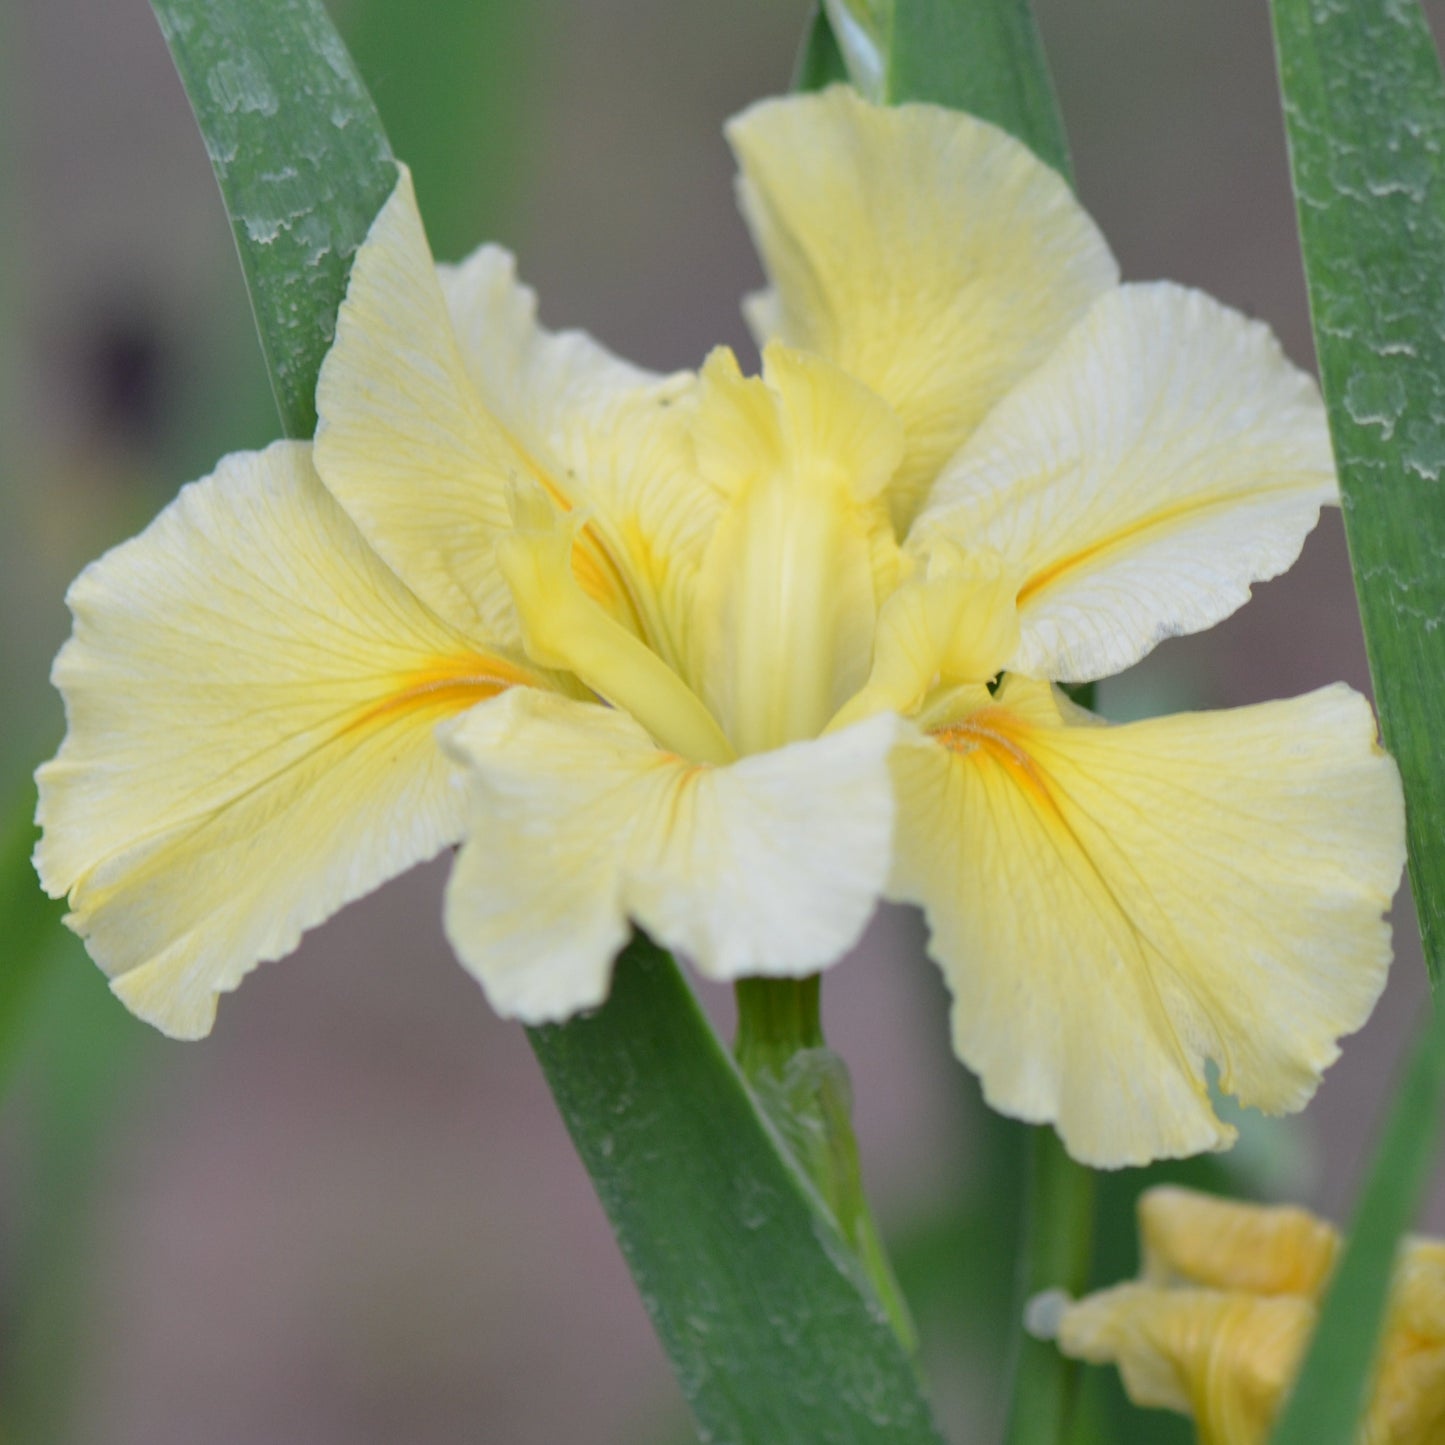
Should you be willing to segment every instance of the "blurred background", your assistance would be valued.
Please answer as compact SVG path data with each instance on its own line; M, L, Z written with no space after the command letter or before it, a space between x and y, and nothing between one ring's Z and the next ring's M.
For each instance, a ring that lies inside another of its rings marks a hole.
M28 865L31 769L58 744L63 721L46 669L67 628L62 591L81 564L129 534L224 451L262 445L278 432L227 223L199 137L148 5L12 0L0 9L0 531L0 819L6 844L0 893L0 1288L0 1438L8 1445L312 1445L483 1440L509 1445L663 1445L692 1438L668 1370L519 1027L498 1021L449 955L438 926L442 866L427 867L350 910L223 1003L214 1037L200 1046L168 1043L129 1019L36 899ZM455 259L485 238L512 246L551 326L582 325L631 358L660 368L693 365L720 340L748 350L736 299L761 279L733 201L721 122L751 100L787 88L806 0L532 0L336 0L332 7L417 185L438 256ZM1074 149L1081 192L1131 278L1193 283L1273 325L1297 361L1312 362L1265 10L1256 0L1163 6L1036 3ZM829 1039L852 1067L864 1168L923 1330L942 1419L956 1441L991 1441L997 1430L1018 1185L1017 1131L990 1117L946 1047L946 1002L912 914L886 912L824 990ZM1223 627L1167 646L1100 694L1113 717L1295 694L1337 678L1368 686L1341 531L1327 515L1294 570ZM1346 1213L1403 1042L1426 1001L1413 919L1399 909L1396 969L1383 1004L1298 1121L1247 1120L1238 1150L1170 1174ZM1142 1180L1129 1171L1104 1186L1100 1276L1132 1270L1130 1203ZM1160 1443L1189 1437L1152 1415L1111 1437ZM1445 1232L1445 1191L1436 1183L1427 1224ZM707 1001L727 1030L730 1000L715 990ZM1101 1375L1096 1408L1116 1404Z

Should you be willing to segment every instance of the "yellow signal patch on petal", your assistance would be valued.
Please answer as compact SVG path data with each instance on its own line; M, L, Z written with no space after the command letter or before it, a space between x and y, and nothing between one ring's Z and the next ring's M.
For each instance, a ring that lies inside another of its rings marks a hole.
M726 132L740 163L740 201L770 276L773 288L750 302L748 317L760 339L776 338L826 357L878 392L903 420L906 456L890 488L894 520L901 534L924 501L935 474L1001 398L1046 357L1093 300L1117 282L1117 268L1103 239L1062 179L1019 142L986 122L933 105L874 106L839 85L820 94L763 102L730 121Z
M1074 708L1045 685L1011 675L993 700L895 758L899 814L893 897L922 904L954 1001L954 1048L981 1077L987 1099L1006 1114L1055 1125L1072 1155L1110 1168L1225 1146L1234 1133L1214 1116L1203 1077L1206 1059L1218 1063L1221 1087L1250 1105L1276 1112L1301 1108L1338 1052L1335 1040L1362 1024L1382 988L1390 954L1386 909L1403 865L1402 807L1394 764L1377 748L1369 705L1343 685L1256 707L1107 727Z
M457 632L410 593L380 561L315 477L306 445L281 443L264 452L228 457L212 477L187 487L141 536L117 548L81 574L70 593L76 631L56 661L55 680L65 697L70 731L58 756L40 770L38 869L49 893L70 898L69 920L132 1010L174 1036L193 1037L209 1031L217 999L257 963L290 952L304 930L460 836L463 798L433 734L437 722L518 683L544 681L540 671Z
M1124 671L1164 638L1213 626L1248 600L1250 585L1291 566L1323 506L1338 497L1324 410L1313 379L1290 364L1268 329L1192 290L1158 284L1122 287L1099 301L1042 366L1005 397L943 471L909 541L916 547L948 537L961 546L993 549L1019 571L1021 645L1009 668L1058 681L1087 681Z
M447 888L446 921L452 945L501 1013L534 1023L564 1018L605 999L615 958L636 923L662 946L682 951L705 976L805 975L832 964L857 940L873 911L887 871L894 806L887 762L900 725L885 716L816 742L798 744L721 767L699 766L659 748L637 724L619 711L520 688L460 718L445 730L446 748L467 767L470 783L469 833Z

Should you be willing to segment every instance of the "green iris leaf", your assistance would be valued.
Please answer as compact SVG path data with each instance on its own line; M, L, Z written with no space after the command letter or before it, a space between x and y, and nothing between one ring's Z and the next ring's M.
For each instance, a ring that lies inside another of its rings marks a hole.
M611 999L596 1015L530 1034L564 1117L601 1197L690 1404L709 1438L780 1445L834 1439L870 1445L939 1445L914 1368L860 1269L705 1021L670 957L640 940L621 959ZM391 151L374 107L318 0L153 0L206 141L233 224L271 376L288 434L305 437L314 427L314 389L354 254L396 178Z
M153 0L153 6L199 124L232 224L272 385L286 435L309 440L317 425L314 398L317 374L332 339L353 256L396 181L395 164L375 107L319 0Z
M664 1345L707 1439L777 1445L835 1440L863 1445L939 1441L911 1364L859 1265L771 1128L668 956L640 937L620 958L608 1003L594 1016L531 1031L531 1039L576 1145L596 1184Z
M1025 141L1045 161L1067 177L1070 173L1068 146L1037 29L1028 0L822 0L853 83L869 98L882 102L928 101L978 115Z
M1340 479L1345 523L1384 740L1400 766L1406 798L1410 870L1428 968L1437 988L1445 965L1445 761L1438 742L1445 731L1445 145L1445 84L1428 24L1415 0L1360 0L1348 5L1272 0L1275 40L1314 331ZM1445 1095L1445 1025L1426 1030L1411 1060L1356 1212L1349 1241L1298 1384L1274 1436L1276 1445L1345 1445L1356 1436L1397 1242L1412 1219L1438 1143Z

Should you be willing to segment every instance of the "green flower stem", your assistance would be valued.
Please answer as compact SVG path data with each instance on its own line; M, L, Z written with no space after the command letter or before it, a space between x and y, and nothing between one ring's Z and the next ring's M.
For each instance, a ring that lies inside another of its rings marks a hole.
M821 1023L821 976L815 974L801 979L745 978L735 984L738 1018L734 1053L743 1072L750 1080L760 1072L779 1073L798 1051L825 1047Z
M800 979L743 979L735 985L739 1021L734 1051L741 1071L762 1110L823 1202L840 1234L856 1254L904 1348L912 1354L919 1344L915 1327L883 1245L863 1187L857 1145L851 1122L852 1092L845 1061L826 1046L821 1024L819 976Z
M1062 1290L1075 1298L1087 1290L1092 1262L1097 1175L1071 1159L1050 1128L1030 1129L1023 1251L1020 1255L1015 1318L1022 1320L1028 1301L1045 1290ZM1023 1335L1018 1348L1006 1445L1060 1445L1068 1439L1078 1399L1079 1368L1053 1344Z

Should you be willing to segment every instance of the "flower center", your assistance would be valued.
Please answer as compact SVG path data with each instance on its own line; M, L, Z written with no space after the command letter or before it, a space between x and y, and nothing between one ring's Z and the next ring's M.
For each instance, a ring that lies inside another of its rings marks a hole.
M498 548L498 562L511 590L524 631L527 651L538 664L570 672L601 697L630 714L665 749L697 763L723 764L734 760L735 751L711 714L687 683L638 637L607 614L582 588L573 569L573 551L579 523L575 515L562 516L544 496L516 498L517 527Z

